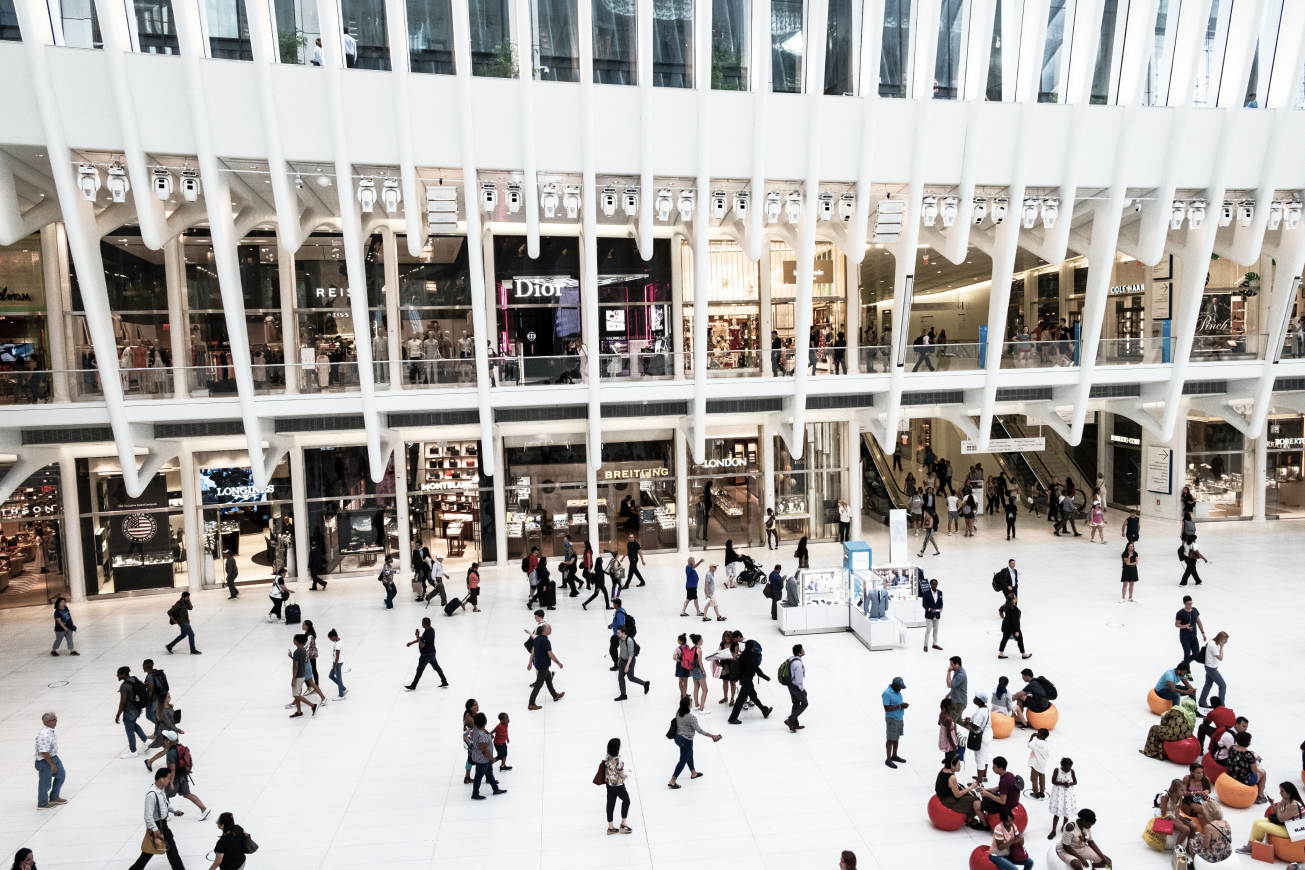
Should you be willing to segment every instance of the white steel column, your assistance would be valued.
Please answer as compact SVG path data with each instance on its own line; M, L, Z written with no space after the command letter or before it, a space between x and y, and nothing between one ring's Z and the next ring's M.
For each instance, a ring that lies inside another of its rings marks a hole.
M183 442L177 456L181 485L183 508L183 533L186 546L187 559L188 585L192 593L198 593L203 587L204 574L203 561L208 554L203 550L202 517L202 497L199 490L194 455L188 442ZM216 539L218 546L218 557L222 556L220 527Z
M399 159L403 198L406 202L405 210L408 252L415 257L419 257L427 239L427 215L420 185L416 174L411 117L412 113L410 92L411 64L408 50L409 38L406 3L402 0L385 0L385 8L388 40L390 48L391 76L396 127L396 143ZM394 356L391 352L391 387L397 389L401 381L394 378ZM398 214L389 214L390 218L397 218Z
M636 57L640 107L640 200L638 216L638 239L640 256L647 262L654 254L654 212L655 192L653 134L655 128L653 78L654 30L654 0L636 0L637 26L637 46ZM582 86L592 86L592 36L582 37L581 56L581 72ZM582 13L580 33L592 33L592 0L577 0L589 10ZM683 378L683 363L677 362L676 379ZM587 49L590 59L589 73L585 73L584 58ZM677 336L681 334L682 324L677 324ZM589 21L589 30L583 23ZM594 195L588 189L585 195Z
M172 361L173 396L178 400L185 400L189 397L190 369L190 356L188 348L188 302L183 241L178 235L163 244L168 309L170 350Z
M410 510L410 500L408 490L407 463L408 453L406 439L400 438L394 442L393 456L395 487L395 505L397 532L399 547L399 572L406 576L412 571L412 558Z
M834 256L843 256L845 263L845 319L844 328L846 347L845 356L848 373L859 373L860 302L859 283L859 265L840 251L836 251Z
M861 540L862 532L863 488L863 471L861 467L860 441L861 435L858 414L854 411L849 413L846 425L847 437L846 445L848 476L847 487L848 503L852 518L851 522L850 539L854 541Z
M1267 432L1261 432L1254 440L1254 449L1251 473L1255 482L1253 490L1254 496L1253 511L1252 515L1255 520L1262 521L1266 518L1266 501L1267 489L1266 480L1267 458Z
M683 241L678 235L670 238L672 285L672 311L673 323L667 328L671 338L671 346L674 352L673 362L674 366L674 379L683 381L689 348L684 345L684 298Z
M282 230L278 225L277 234L277 254L280 309L281 313L283 353L285 366L285 391L288 396L299 393L300 377L300 360L297 316L295 312L295 306L297 295L297 279L294 255L282 242Z
M507 530L506 487L512 482L507 478L502 438L495 433L488 442L482 441L482 456L489 454L495 456L495 465L500 471L493 481L493 503L496 514L494 527L496 539L497 563L501 569L509 565Z
M539 200L535 138L534 59L535 36L533 32L531 0L515 0L514 18L519 36L519 47L524 48L518 56L529 61L530 71L524 68L519 71L520 130L523 176L522 192L525 202L527 253L530 259L538 259L540 250ZM588 39L592 46L592 35L581 29L581 39Z
M773 321L771 275L769 249L769 241L764 241L761 258L757 261L760 310L760 343L763 357L762 364L762 375L775 377L779 375L773 364L773 352L771 348L771 334L774 330ZM755 206L760 208L763 203L757 202Z
M884 12L884 0L864 0L862 22L860 67L858 71L862 118L859 142L859 165L856 189L857 199L855 215L848 229L848 245L849 269L852 263L859 267L864 258L868 245L867 231L872 202L875 139ZM860 327L859 309L858 305L858 331Z
M307 503L304 454L303 448L295 443L289 449L292 501L295 533L294 540L297 574L302 579L309 579L311 528Z
M699 0L694 5L694 84L697 92L695 206L691 225L694 275L692 342L694 384L692 418L693 441L689 446L694 460L700 463L705 460L705 433L707 413L708 306L711 285L710 254L711 122L711 21L712 5L706 0Z
M759 427L758 466L763 478L763 501L762 508L764 537L764 518L766 510L774 508L775 504L775 472L774 441L775 429L774 425L769 419L765 419Z
M61 452L59 457L61 510L63 515L63 532L65 571L69 587L71 600L75 603L85 602L87 596L83 558L83 543L81 539L81 525L77 494L77 480L76 459L66 450Z
M595 440L592 427L587 434L586 445L590 460L585 466L586 480L586 496L588 528L591 541L594 545L596 552L601 552L603 548L599 518L598 494L597 489L597 471L594 457L597 456L597 464L601 464L601 435Z
M688 483L688 452L684 428L677 426L674 431L676 482L676 509L677 549L680 554L686 554L690 548L692 506L690 489Z
M485 309L486 334L483 338L487 344L487 366L490 347L500 354L497 377L502 378L502 361L498 329L498 310L496 258L493 233L486 232L483 239L482 250L484 267ZM491 389L496 385L491 384Z
M386 294L385 295L387 327L386 335L387 347L387 379L391 390L402 389L401 329L402 323L400 310L401 296L399 273L397 237L389 223L382 225L380 231L382 235Z
M51 223L40 229L41 258L47 318L47 332L50 350L47 361L48 366L52 371L51 385L53 403L69 402L69 376L66 362L68 358L63 287L63 275L61 250L62 242L59 223Z
M766 193L766 145L770 138L767 118L771 87L770 75L771 63L771 0L756 0L752 3L751 34L751 67L749 75L753 96L752 172L750 194L750 211L745 237L747 244L746 256L753 261L763 260L768 247L764 235L764 212Z
M597 227L596 223L597 205L595 120L593 72L594 51L592 38L581 38L580 43L580 127L582 175L581 195L582 311L582 334L585 350L584 363L586 367L588 415L588 463L587 480L593 480L593 474L601 465L601 361L598 319L600 315L598 303ZM592 5L588 0L582 0L578 5L578 29L581 34L593 34ZM594 483L590 488L589 509L590 534L596 539L599 533ZM641 205L648 207L646 198Z

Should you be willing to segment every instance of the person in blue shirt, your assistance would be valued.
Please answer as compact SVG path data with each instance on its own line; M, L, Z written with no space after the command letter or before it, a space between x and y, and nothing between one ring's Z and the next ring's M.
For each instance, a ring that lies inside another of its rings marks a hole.
M608 627L612 632L609 648L609 653L614 665L608 670L617 672L618 650L619 639L616 631L625 625L627 614L619 598L613 598L612 603L616 609L612 621Z
M692 601L699 618L703 615L697 596L699 580L699 576L696 569L704 563L703 558L695 561L692 557L688 557L686 571L686 598L680 616L687 617L687 608Z
M907 686L901 677L894 677L891 684L882 694L881 699L885 710L886 726L886 766L897 769L897 762L906 763L897 753L899 742L904 732L904 711L910 704L904 701L901 692Z
M1177 666L1166 671L1155 685L1155 691L1158 696L1170 701L1176 705L1180 702L1183 695L1195 697L1196 691L1189 681L1190 666L1185 662L1181 662Z
M777 620L777 612L778 604L783 594L784 580L780 572L782 567L777 563L772 571L768 576L768 583L770 588L772 605L771 612L771 616L772 620Z

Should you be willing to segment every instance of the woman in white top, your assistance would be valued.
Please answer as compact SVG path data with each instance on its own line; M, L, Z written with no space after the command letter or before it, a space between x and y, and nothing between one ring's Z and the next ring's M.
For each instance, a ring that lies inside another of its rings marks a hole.
M960 528L959 509L959 499L954 493L946 497L948 514L947 529L948 536L952 535L954 530L959 532Z
M978 749L973 749L976 772L976 783L984 784L991 754L991 745L993 738L988 704L989 696L984 692L977 692L973 699L976 708L970 716L962 719L961 724L973 734L981 735L981 744Z
M269 622L281 620L282 616L282 607L284 600L289 596L284 584L284 576L287 570L283 568L278 571L272 579L272 586L269 596L272 602L272 608L267 617Z
M1227 704L1226 684L1221 674L1220 666L1224 656L1224 648L1229 638L1227 632L1221 631L1206 644L1204 661L1205 679L1198 706L1206 707L1208 695L1212 686L1217 684L1219 689L1218 698Z

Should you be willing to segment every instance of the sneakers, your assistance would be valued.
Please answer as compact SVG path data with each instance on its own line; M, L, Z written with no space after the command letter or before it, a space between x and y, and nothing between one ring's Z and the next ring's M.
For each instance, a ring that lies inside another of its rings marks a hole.
M67 799L59 798L53 798L49 800L49 804L57 806L62 805L68 803Z
M207 819L211 813L211 809L205 808L199 817L198 821L203 821Z
M138 750L134 750L128 749L121 754L119 758L125 759L132 758L136 758L140 756L140 752Z

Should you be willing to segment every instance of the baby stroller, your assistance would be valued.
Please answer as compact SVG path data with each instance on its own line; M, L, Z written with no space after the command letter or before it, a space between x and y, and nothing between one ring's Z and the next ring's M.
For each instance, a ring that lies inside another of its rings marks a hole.
M737 582L750 588L765 580L765 574L757 564L750 556L744 554L740 556L740 564L744 566L737 576Z

